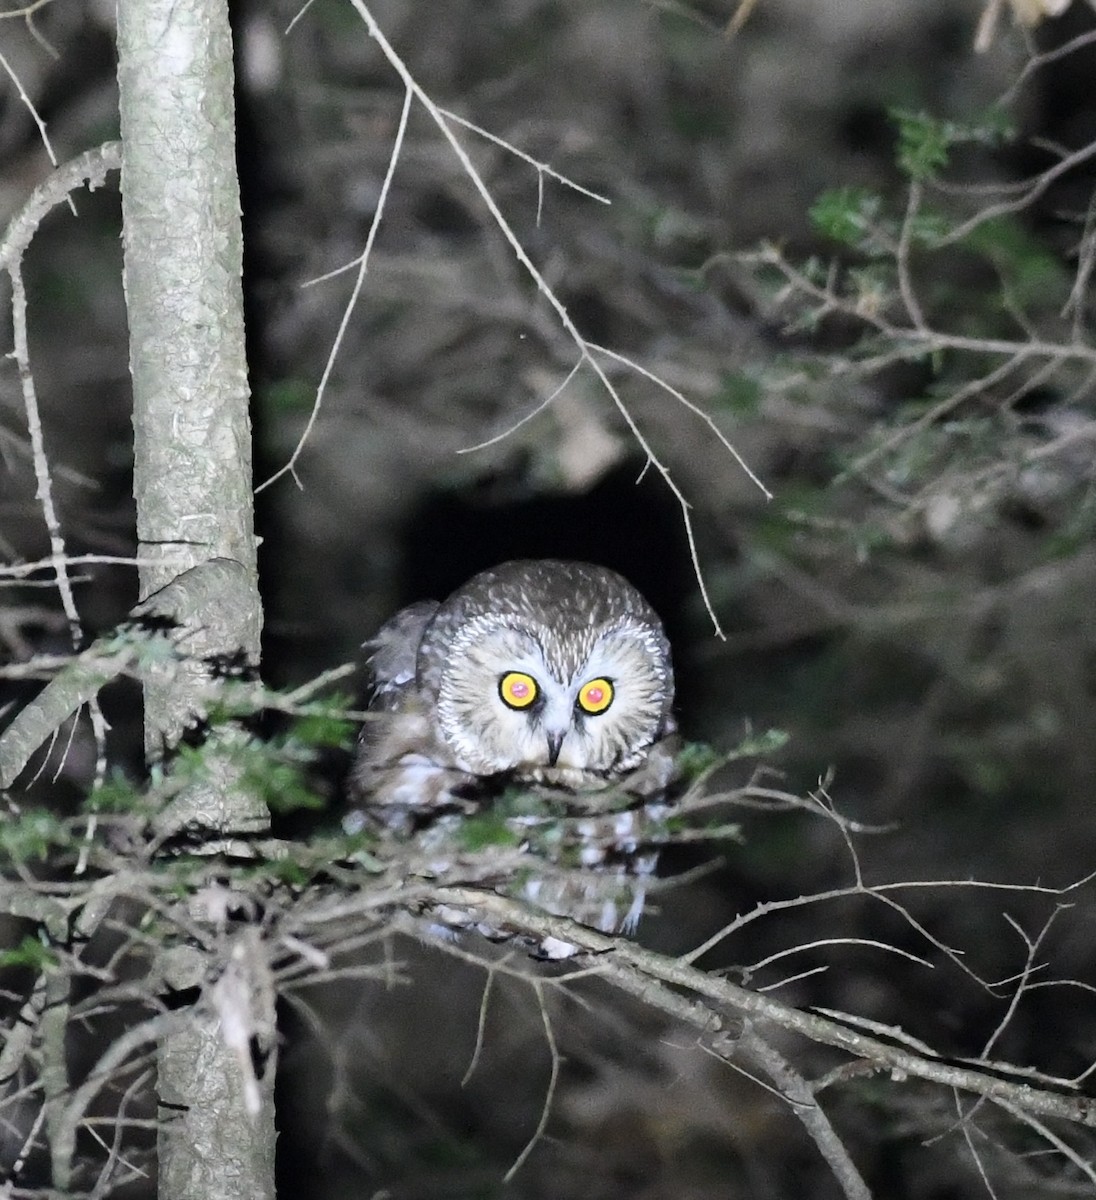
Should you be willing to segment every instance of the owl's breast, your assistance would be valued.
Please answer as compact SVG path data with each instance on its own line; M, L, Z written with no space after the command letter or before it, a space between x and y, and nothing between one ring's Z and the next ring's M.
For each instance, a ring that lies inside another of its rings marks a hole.
M514 776L520 780L577 790L600 790L608 786L611 781L607 776L577 766L561 765L554 766L544 765L533 765L526 767L519 767Z

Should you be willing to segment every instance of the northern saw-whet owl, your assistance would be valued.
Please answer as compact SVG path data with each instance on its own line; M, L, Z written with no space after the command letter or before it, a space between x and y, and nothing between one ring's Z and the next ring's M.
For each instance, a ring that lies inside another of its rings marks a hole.
M501 783L525 784L567 797L583 867L620 876L653 871L654 855L642 853L635 797L660 797L674 774L668 739L675 729L671 710L674 696L670 648L658 616L637 590L621 576L601 566L557 560L510 561L476 575L442 602L420 602L400 611L370 640L373 693L351 780L356 806L366 817L406 834L448 811L470 812ZM587 895L581 904L533 881L524 890L543 907L604 927L635 923L637 902L630 888L629 916L620 921L615 904ZM582 801L608 789L632 798L613 803Z

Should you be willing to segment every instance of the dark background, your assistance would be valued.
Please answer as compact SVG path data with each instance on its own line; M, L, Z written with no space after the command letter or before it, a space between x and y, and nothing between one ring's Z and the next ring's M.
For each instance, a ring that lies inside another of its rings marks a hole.
M613 372L626 402L693 507L699 554L727 640L716 639L700 602L676 501L642 454L588 372L538 418L489 449L461 455L529 412L573 367L575 353L424 111L415 109L362 298L298 469L259 495L267 679L294 684L342 661L402 602L445 593L480 568L511 557L548 555L596 560L628 574L665 618L675 648L681 725L688 736L731 750L749 730L788 730L772 781L799 792L825 777L840 812L882 831L856 840L869 881L968 879L1064 887L1092 870L1096 651L1090 442L1058 466L1058 491L991 496L950 523L882 501L880 489L840 471L933 382L921 365L855 381L816 374L800 388L746 388L773 360L841 346L842 331L787 334L727 256L773 238L793 257L832 253L806 215L823 189L860 184L901 199L891 105L967 120L1006 93L1029 58L1093 27L1087 4L1025 36L1005 19L988 54L971 50L980 3L762 0L736 39L721 37L728 6L611 0L388 0L372 10L430 96L613 202L608 208L548 180L538 225L536 171L499 147L460 133L494 196L584 335L636 358L709 411L776 496L768 503L701 423L639 376ZM284 1196L455 1196L830 1197L836 1188L781 1104L618 997L587 987L588 1010L550 991L566 1062L547 1137L511 1185L499 1180L536 1125L550 1067L539 1010L527 984L501 979L493 998L483 1060L465 1088L484 973L429 949L398 944L413 986L332 988L286 1010L279 1153ZM349 4L319 0L286 37L294 5L243 0L233 5L239 61L239 142L258 483L284 464L303 427L353 276L301 287L360 254L377 202L402 98L398 82ZM132 554L130 419L116 196L105 190L52 215L29 254L32 350L70 553ZM932 959L932 970L865 947L818 947L758 973L755 984L829 964L778 994L901 1026L946 1054L978 1055L1006 1011L1008 987L992 995L886 905L859 897L810 906L759 922L704 961L728 969L822 937L888 940ZM744 844L721 847L718 867L662 897L640 939L681 952L756 903L849 885L851 859L835 824L801 813L744 815ZM871 1078L840 1093L836 1119L879 1196L948 1199L983 1193L947 1095ZM46 121L61 161L117 132L110 5L56 2L36 18L55 59L15 21L0 26L3 48ZM963 160L968 181L1009 184L1096 138L1096 48L1087 45L1031 76L1010 98L1019 141ZM902 894L917 919L983 979L1004 980L1023 967L1026 950L1005 912L1035 936L1059 897L933 887ZM1072 987L1031 992L1010 1018L993 1054L1047 1071L1077 1076L1096 1052L1091 993ZM0 370L0 551L12 562L46 552L12 363ZM1034 245L1071 272L1094 179L1083 167L1043 194L1020 218ZM49 168L32 122L10 87L0 98L0 207L6 221ZM66 628L51 591L27 587L0 592L0 655L65 651ZM1095 984L1090 890L1077 891L1044 940L1042 977ZM111 628L136 599L131 570L92 567L78 595L89 633ZM1094 419L1092 389L1050 378L1019 415L1051 431ZM108 698L115 761L139 769L139 715L128 697ZM49 802L70 804L89 779L93 750L78 734ZM1039 1194L1039 1161L1021 1169L984 1145L1000 1196ZM986 281L954 260L925 270L955 273L956 309L983 301ZM666 870L697 867L701 857L677 853ZM955 479L923 477L946 501Z

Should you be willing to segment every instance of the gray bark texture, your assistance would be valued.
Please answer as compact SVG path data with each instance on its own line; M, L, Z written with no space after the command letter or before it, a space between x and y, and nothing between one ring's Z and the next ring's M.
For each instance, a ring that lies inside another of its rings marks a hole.
M210 656L238 654L257 665L261 624L253 524L249 399L243 335L240 207L235 161L232 48L226 0L118 0L118 29L125 275L134 399L135 489L140 557L159 561L141 569L141 600L169 594L173 616L186 631L188 656L145 684L145 745L154 759L173 744L201 712L200 692ZM192 974L204 997L180 1032L165 1037L160 1052L159 1195L166 1200L257 1200L274 1195L273 1062L256 1083L246 1051L251 1022L246 994L227 1004L216 998L225 966L211 952ZM207 742L209 768L205 781L177 800L165 818L167 831L184 827L198 836L265 829L267 817L259 802L236 785L229 734Z

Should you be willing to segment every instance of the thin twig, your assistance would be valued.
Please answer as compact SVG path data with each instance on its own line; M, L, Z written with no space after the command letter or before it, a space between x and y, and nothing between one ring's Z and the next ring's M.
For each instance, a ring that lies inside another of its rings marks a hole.
M357 263L358 269L353 288L346 304L330 351L324 367L310 414L295 447L286 463L255 488L256 496L288 472L301 487L295 468L319 416L325 394L339 351L364 284L371 252L383 215L388 194L405 137L413 92L409 88L405 91L403 105L392 149L363 251Z
M456 453L465 454L484 450L506 439L550 406L557 397L566 387L585 363L585 358L580 358L564 379L545 399L540 402L529 412L498 434L484 441L471 446L458 449Z
M693 968L679 958L670 958L635 945L626 939L602 934L568 919L530 910L520 902L472 888L438 887L433 897L437 903L472 909L500 926L522 929L539 938L550 936L574 944L581 951L593 955L608 982L641 996L648 1004L672 1013L709 1032L718 1032L723 1023L711 1005L763 1020L815 1042L841 1049L858 1059L867 1059L883 1069L1014 1104L1020 1111L1044 1117L1055 1117L1096 1129L1096 1104L1084 1096L1063 1094L921 1054L865 1034ZM684 991L684 996L667 995L663 987ZM1008 1064L996 1064L998 1071L1009 1071Z
M535 978L530 984L537 998L550 1056L550 1075L540 1116L536 1129L528 1142L503 1178L504 1183L509 1183L516 1175L542 1137L547 1126L560 1074L561 1058L544 995L543 983Z
M495 977L494 971L489 969L486 974L479 1008L475 1041L472 1055L465 1073L461 1080L461 1088L466 1087L474 1074L480 1058L484 1044L489 999Z
M24 88L20 79L1 51L0 53L0 65L11 80L16 89L20 99L29 112L38 130L39 135L51 163L55 168L59 165L44 122L40 116L32 100ZM0 14L13 17L22 13Z
M569 188L603 204L608 205L612 203L610 198L586 188L551 168L548 164L534 158L509 142L450 110L439 106L438 111L442 115L506 150L534 167L539 176L547 175Z

